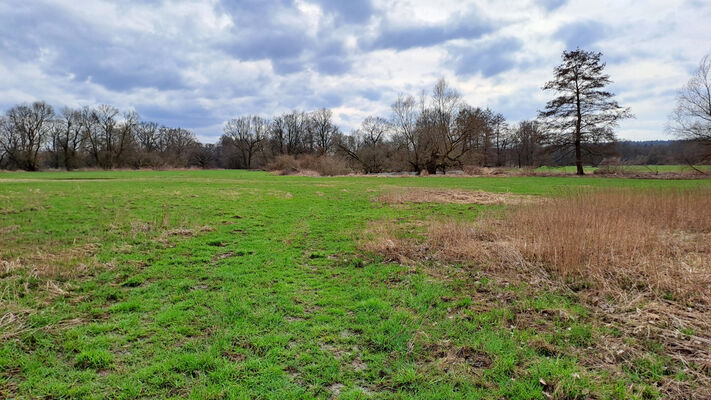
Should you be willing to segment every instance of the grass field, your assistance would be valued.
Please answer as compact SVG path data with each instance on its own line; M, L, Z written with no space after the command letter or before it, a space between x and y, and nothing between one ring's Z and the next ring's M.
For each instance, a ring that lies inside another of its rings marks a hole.
M3 173L0 178L0 398L324 398L517 399L658 398L661 384L689 382L688 367L669 358L659 341L624 334L618 322L602 320L572 291L462 265L435 262L389 262L360 248L374 220L417 227L432 219L474 220L484 212L506 206L457 203L384 204L374 200L387 191L414 187L468 189L535 196L552 196L575 187L690 188L709 185L709 181L557 177L312 178L239 171ZM607 366L591 361L596 343L613 340L645 351L627 359L623 349Z

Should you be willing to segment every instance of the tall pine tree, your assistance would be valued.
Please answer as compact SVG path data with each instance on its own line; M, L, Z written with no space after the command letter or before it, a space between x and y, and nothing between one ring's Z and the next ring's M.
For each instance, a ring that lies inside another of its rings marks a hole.
M554 79L543 85L543 90L556 92L556 97L546 104L545 110L539 112L539 117L544 123L547 130L547 142L556 150L574 152L577 174L583 175L583 153L590 153L594 150L589 145L616 141L613 129L621 119L633 117L628 108L621 107L613 98L614 94L604 89L611 83L610 76L603 72L605 65L601 60L602 53L577 49L572 51L564 51L562 55L563 62L554 69Z

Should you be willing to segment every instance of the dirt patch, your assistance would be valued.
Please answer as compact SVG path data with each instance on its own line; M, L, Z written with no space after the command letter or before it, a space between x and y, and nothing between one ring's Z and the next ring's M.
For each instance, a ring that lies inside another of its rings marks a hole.
M455 348L447 343L436 345L427 350L432 353L436 359L435 363L441 368L448 371L457 366L466 366L475 369L485 369L490 367L493 361L487 353L467 346L459 348Z
M423 203L443 203L466 204L493 205L505 205L529 203L536 201L536 197L506 193L497 193L457 189L414 188L401 188L382 194L375 199L381 203L388 204Z
M327 387L327 389L332 395L332 399L338 398L343 388L346 386L340 383L336 383Z

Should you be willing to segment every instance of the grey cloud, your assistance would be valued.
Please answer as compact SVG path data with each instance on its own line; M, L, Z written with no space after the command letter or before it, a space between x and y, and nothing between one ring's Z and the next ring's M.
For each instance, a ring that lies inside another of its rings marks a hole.
M594 44L605 37L606 33L606 26L596 21L585 20L567 24L558 29L555 36L563 41L568 49L573 49L577 47L586 48Z
M513 38L502 38L491 42L466 46L453 46L449 48L449 54L455 65L457 73L465 76L479 73L486 78L494 76L513 68L516 66L513 57L522 48L523 44L519 39Z
M168 108L158 105L148 105L136 107L136 111L143 118L147 120L156 121L167 126L182 127L188 128L214 125L223 121L223 119L213 114L212 110L190 103L177 107L173 106Z
M546 10L550 12L555 10L561 7L566 4L567 4L568 0L535 0L535 3Z
M82 82L90 80L112 90L128 90L138 87L152 87L163 90L184 88L179 70L186 65L179 60L179 51L171 52L169 43L157 43L155 38L128 34L119 40L110 32L106 31L92 21L85 21L73 16L54 6L34 7L31 3L20 7L14 7L6 21L1 26L0 34L7 39L2 41L0 48L4 58L11 58L25 62L36 60L46 53L53 59L48 74L74 75L76 81Z
M318 0L317 2L325 12L336 17L338 22L342 21L348 23L363 23L370 19L370 18L374 12L373 6L370 0Z
M477 38L494 31L494 25L475 9L464 15L455 16L452 21L438 25L404 26L393 27L386 24L373 41L361 41L362 46L369 49L378 49L387 48L401 50L417 47L428 47L456 39L470 39Z
M361 90L360 95L367 99L371 101L376 101L382 98L383 94L382 89L370 88L369 89Z
M143 117L208 133L228 117L245 113L269 115L284 109L371 105L377 109L386 109L398 91L417 93L429 77L442 74L466 81L473 76L480 76L496 87L500 74L515 67L524 82L529 71L539 70L543 61L550 70L555 63L537 46L523 47L531 40L556 40L570 48L579 47L604 51L608 63L621 65L652 60L696 68L698 53L689 54L690 45L672 46L673 40L694 41L696 52L703 52L706 45L698 38L689 37L686 23L699 23L710 12L706 1L687 0L659 15L649 15L629 7L620 10L632 16L623 26L576 17L567 0L542 0L520 1L535 14L505 23L526 24L534 16L554 24L560 12L568 23L551 35L521 40L502 36L500 20L486 17L475 8L450 15L443 23L429 24L408 20L389 21L386 14L370 1L342 0L304 0L319 5L325 14L314 36L294 0L221 0L212 10L219 18L229 17L234 25L215 36L202 17L171 21L167 15L158 15L167 3L163 0L148 0L150 4L133 0L103 0L124 15L137 15L138 19L120 24L76 13L60 3L34 0L4 0L0 2L0 69L6 72L0 78L0 107L9 107L11 102L32 98L79 103L106 102L125 105L134 104ZM386 49L400 51L414 48L431 48L436 51L422 51L438 58L442 50L448 54L436 70L371 68L372 50ZM492 98L488 105L514 119L534 116L539 82L534 89L519 88L514 95ZM667 48L629 49L630 38L658 42ZM359 118L347 113L338 117L351 127L360 124ZM632 87L618 90L637 102L639 90ZM145 21L161 20L150 32L136 27ZM155 98L138 98L139 89L150 89ZM241 64L233 61L260 61L225 71L225 66ZM357 39L357 49L344 46L350 36ZM91 14L97 10L96 3L85 3ZM606 48L591 48L606 38ZM186 0L173 0L170 6L179 6ZM328 75L328 87L318 80ZM392 7L403 7L401 2L391 2ZM665 98L674 95L666 92L658 95ZM354 70L353 65L363 65L362 70ZM261 72L254 69L266 65Z
M351 63L343 44L337 39L325 40L321 38L331 36L333 27L324 27L318 38L307 34L304 24L289 24L274 16L278 13L298 15L298 11L292 2L278 1L272 4L249 7L236 7L232 6L224 8L233 20L234 26L230 40L222 49L232 57L241 60L257 60L266 59L270 60L275 72L282 75L292 74L310 68L327 75L340 75L349 71ZM344 14L340 18L364 18L372 11L368 2L330 2L322 1L325 11L339 15ZM255 5L252 0L245 3Z

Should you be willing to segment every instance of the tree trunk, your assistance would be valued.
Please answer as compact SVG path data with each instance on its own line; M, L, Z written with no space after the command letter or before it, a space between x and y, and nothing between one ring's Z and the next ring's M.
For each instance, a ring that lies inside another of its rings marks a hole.
M582 115L580 95L580 89L578 83L578 78L576 73L576 95L577 117L576 123L575 142L575 152L576 170L577 168L576 174L581 176L584 175L583 165L582 164L581 145L582 133L581 135Z
M575 152L577 175L584 175L581 152L581 144L579 139L577 139L575 143Z

